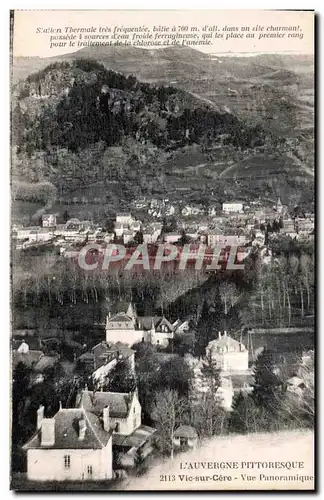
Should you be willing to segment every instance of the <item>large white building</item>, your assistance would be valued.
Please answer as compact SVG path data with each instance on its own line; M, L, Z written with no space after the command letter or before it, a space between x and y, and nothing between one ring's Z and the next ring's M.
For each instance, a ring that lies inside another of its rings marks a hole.
M29 480L42 481L65 481L104 480L111 479L113 474L112 467L112 434L108 408L104 408L102 421L93 413L81 408L60 409L52 418L44 418L44 409L42 405L37 412L37 430L34 435L22 448L27 451L27 476Z
M226 330L222 336L219 331L219 338L209 342L206 348L206 356L215 362L217 368L224 372L233 371L248 371L248 351L243 343L239 342L227 335Z
M111 343L121 342L130 346L141 341L147 342L164 347L168 346L169 340L173 338L176 328L163 316L137 316L135 309L131 303L126 306L120 306L118 312L114 315L108 315L106 321L106 342Z
M232 202L227 202L222 204L222 208L223 212L227 214L234 213L243 213L243 202L237 201L230 201Z
M77 401L77 406L81 407L97 416L100 419L106 408L109 408L110 425L113 433L112 442L114 450L119 452L123 465L133 465L136 452L140 449L144 456L148 454L152 451L152 439L155 432L153 428L143 425L141 419L141 406L137 396L137 392L129 393L99 392L84 390L79 394Z

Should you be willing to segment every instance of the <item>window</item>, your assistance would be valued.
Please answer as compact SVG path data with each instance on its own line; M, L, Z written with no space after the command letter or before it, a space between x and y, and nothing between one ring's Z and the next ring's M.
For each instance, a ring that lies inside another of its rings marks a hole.
M115 432L119 432L120 430L120 425L121 424L117 423L115 425Z
M88 476L92 476L93 472L93 468L92 465L88 465L87 468L87 472Z
M70 455L64 455L64 468L66 469L70 469Z

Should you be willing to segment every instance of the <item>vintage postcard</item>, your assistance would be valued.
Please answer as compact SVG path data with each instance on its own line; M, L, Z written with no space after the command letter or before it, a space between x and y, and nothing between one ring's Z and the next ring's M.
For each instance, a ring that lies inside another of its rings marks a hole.
M16 10L11 12L11 337L11 488L18 491L315 490L314 436L315 404L315 318L314 11L190 10Z

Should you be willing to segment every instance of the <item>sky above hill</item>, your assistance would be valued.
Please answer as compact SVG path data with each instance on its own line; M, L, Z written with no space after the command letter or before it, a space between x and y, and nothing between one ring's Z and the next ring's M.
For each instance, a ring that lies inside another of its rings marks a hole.
M146 26L151 30L155 27L162 29L153 33L164 34L163 26L182 28L187 26L189 33L192 26L197 26L201 34L206 26L204 33L223 33L223 38L213 38L210 45L201 45L192 47L206 53L244 53L251 54L263 52L313 53L313 24L314 14L310 11L249 11L193 10L155 11L130 10L124 11L112 10L108 11L92 10L16 10L14 20L13 55L29 57L33 56L48 57L74 52L82 47L75 45L69 47L69 39L64 46L64 41L52 37L68 34L77 34L76 43L79 39L79 34L74 30L95 27L97 34L100 27L103 34L117 26L119 29ZM291 26L298 27L297 32L293 38L287 35L291 32L284 29ZM255 38L246 38L246 27L250 28L251 33L254 27ZM286 33L282 38L275 38L275 33ZM238 33L244 33L244 38L239 38ZM217 25L218 31L214 30Z

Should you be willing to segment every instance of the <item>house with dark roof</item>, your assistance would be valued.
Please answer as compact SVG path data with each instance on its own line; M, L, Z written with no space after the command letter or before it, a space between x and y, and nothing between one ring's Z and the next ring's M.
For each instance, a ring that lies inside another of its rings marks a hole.
M127 366L135 373L135 351L129 348L129 346L121 342L111 343L104 341L91 348L91 351L83 354L78 358L78 363L84 364L88 373L91 372L93 381L96 387L98 388L102 387L107 376L117 364L123 361L127 361Z
M149 342L154 345L159 345L163 347L167 347L169 342L174 336L175 327L163 316L150 316L148 317L144 316L142 317L138 317L138 324L139 330L143 331L142 340Z
M223 371L248 371L248 351L243 343L239 342L228 335L226 330L222 336L220 331L219 334L219 338L209 342L206 348L206 357L212 359L215 363L217 368Z
M152 450L152 441L155 429L141 424L141 406L138 399L137 392L129 393L102 392L88 391L87 389L79 393L77 398L76 405L92 413L100 419L106 408L109 408L110 423L113 434L113 448L121 457L122 464L126 466L130 466L134 465L134 459L138 450L145 456L149 454Z
M44 406L40 406L37 412L37 428L35 433L23 447L27 454L27 476L29 480L42 481L61 481L106 480L112 478L112 434L109 413L109 408L104 408L101 418L83 408L62 408L51 418L44 418Z
M194 448L197 446L198 438L197 432L196 432L195 428L189 425L181 425L175 430L173 441L175 446L179 447L183 446L187 447Z
M109 314L106 321L106 342L111 343L115 343L119 342L130 345L143 341L164 347L168 345L169 341L174 335L175 327L163 316L138 316L134 307L130 302L128 306L122 305L118 312L113 315Z

